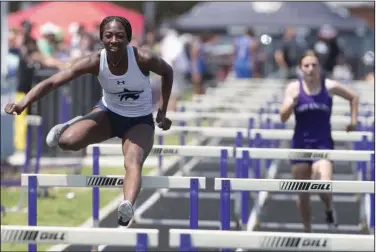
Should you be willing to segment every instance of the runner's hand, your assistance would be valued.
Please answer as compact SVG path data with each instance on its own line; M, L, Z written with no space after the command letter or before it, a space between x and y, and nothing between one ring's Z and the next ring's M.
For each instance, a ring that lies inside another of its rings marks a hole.
M16 103L9 103L5 106L4 110L6 113L15 115L19 115L24 111L25 107L23 107L20 105Z
M165 113L163 113L159 108L157 113L156 120L158 127L164 130L166 130L170 129L172 122L171 120L166 117Z

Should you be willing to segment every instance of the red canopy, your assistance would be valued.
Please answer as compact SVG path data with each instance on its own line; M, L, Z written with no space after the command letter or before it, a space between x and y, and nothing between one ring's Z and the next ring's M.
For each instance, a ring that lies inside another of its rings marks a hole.
M105 16L121 16L127 18L131 23L134 36L138 37L142 36L144 25L144 17L140 14L134 11L122 8L114 4L106 2L43 2L24 10L9 14L8 19L8 25L15 28L19 27L22 21L26 19L30 21L34 24L33 33L32 31L33 36L37 38L40 37L39 30L40 26L48 22L53 23L63 29L64 37L69 36L68 31L69 25L73 22L77 22L83 25L88 32L93 31L95 25L100 23Z

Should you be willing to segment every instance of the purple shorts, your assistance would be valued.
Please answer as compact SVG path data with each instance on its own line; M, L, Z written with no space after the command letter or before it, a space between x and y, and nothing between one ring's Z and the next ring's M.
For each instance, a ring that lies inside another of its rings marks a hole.
M334 148L334 143L330 138L330 140L323 142L309 143L305 143L302 141L298 142L293 140L291 146L292 149L304 149L323 150L333 150ZM296 158L290 160L291 164L304 163L306 163L312 165L312 164L314 161L315 160L298 159L294 159ZM325 157L324 157L320 159L325 159Z

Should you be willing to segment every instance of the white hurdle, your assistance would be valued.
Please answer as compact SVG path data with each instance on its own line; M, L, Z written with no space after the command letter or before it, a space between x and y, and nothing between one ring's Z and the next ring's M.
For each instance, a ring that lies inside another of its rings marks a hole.
M270 140L291 140L293 136L294 131L290 129L249 129L245 128L225 127L207 127L185 126L172 126L169 131L164 131L160 129L156 129L155 135L172 135L178 133L196 133L201 134L207 137L235 137L238 132L242 133L243 136L247 136L249 132L250 138L255 138L258 133L263 139ZM360 141L364 138L371 141L374 133L367 131L349 132L343 131L332 131L332 137L334 141Z
M22 186L29 186L28 178L31 176L36 176L37 180L38 186L43 187L113 187L123 187L123 182L124 176L108 175L73 175L51 174L22 174L21 183ZM198 179L198 189L206 189L206 178L202 177L186 177L164 176L143 176L141 182L141 187L145 189L161 189L165 188L182 189L189 189L190 187L191 179Z
M285 192L309 192L332 193L375 193L375 183L371 181L353 181L333 180L329 181L323 180L297 180L291 179L287 180L277 179L245 179L223 178L215 178L215 182L214 189L218 191L223 189L223 181L228 181L230 186L230 190L253 191Z
M345 234L299 233L271 232L227 231L205 230L173 229L169 229L169 246L176 248L180 247L180 251L189 251L192 247L199 248L227 248L234 249L239 248L260 251L267 250L290 251L374 251L374 235L349 235Z
M196 119L218 119L229 120L246 121L250 119L250 118L254 118L256 122L260 123L270 119L272 123L281 123L280 116L279 114L269 114L249 113L213 112L169 112L167 116L170 119L174 121L188 121ZM351 122L349 116L341 115L331 115L331 123L333 127L338 128L346 128L344 127ZM374 118L368 117L359 117L358 120L362 125L366 125L370 126L374 122ZM291 116L285 124L291 126L295 124L294 116Z
M67 227L34 226L33 226L1 225L1 242L4 243L32 244L36 243L41 244L64 244L87 245L94 245L109 244L119 246L129 246L136 247L138 251L144 250L150 247L157 247L159 243L159 230L155 229L127 229L105 228L89 228Z
M186 146L176 145L154 145L149 155L177 156L202 157L221 157L221 152L227 151L229 158L241 158L243 154L243 151L248 151L251 158L268 159L283 159L287 160L292 159L307 159L312 160L324 158L335 161L371 161L371 154L374 154L374 151L336 150L320 150L298 149L292 149L270 148L267 149L263 148L247 148L245 147L237 148L226 146L196 146L190 145ZM118 144L94 144L87 147L88 154L92 154L93 147L98 147L103 148L101 154L117 155L121 151Z

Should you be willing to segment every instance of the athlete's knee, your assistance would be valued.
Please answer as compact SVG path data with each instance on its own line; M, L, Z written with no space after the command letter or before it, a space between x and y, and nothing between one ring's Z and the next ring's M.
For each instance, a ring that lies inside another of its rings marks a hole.
M137 176L141 174L142 167L141 163L137 162L133 162L125 160L124 164L126 171L126 172L128 175L130 174L134 176Z
M81 149L81 147L79 144L77 136L78 135L73 132L64 132L60 138L59 141L59 146L62 150L77 151Z

